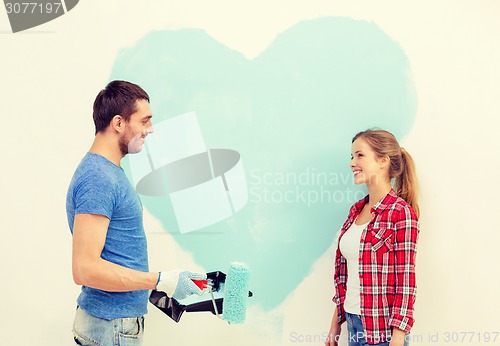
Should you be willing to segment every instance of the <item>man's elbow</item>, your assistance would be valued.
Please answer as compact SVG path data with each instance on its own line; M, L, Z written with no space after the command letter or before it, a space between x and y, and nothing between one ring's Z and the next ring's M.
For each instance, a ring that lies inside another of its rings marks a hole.
M76 285L85 285L83 277L80 272L79 272L73 268L73 280Z
M72 269L73 279L75 284L85 286L92 287L94 279L94 270L90 269L93 267L88 263L84 262L80 261L73 264Z

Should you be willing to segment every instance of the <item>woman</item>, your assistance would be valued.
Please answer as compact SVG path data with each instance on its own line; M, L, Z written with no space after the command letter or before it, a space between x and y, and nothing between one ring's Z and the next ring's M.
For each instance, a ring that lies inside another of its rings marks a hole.
M334 281L335 285L335 295L333 300L336 304L326 345L330 346L337 345L342 323L347 320L348 338L348 346L369 345L399 346L407 345L407 335L414 323L413 310L416 294L415 264L416 246L419 230L418 220L419 210L417 202L417 185L413 159L399 144L392 134L383 130L369 130L359 133L352 139L352 151L350 167L354 175L354 184L366 184L369 194L351 207L348 217L340 231L336 253Z

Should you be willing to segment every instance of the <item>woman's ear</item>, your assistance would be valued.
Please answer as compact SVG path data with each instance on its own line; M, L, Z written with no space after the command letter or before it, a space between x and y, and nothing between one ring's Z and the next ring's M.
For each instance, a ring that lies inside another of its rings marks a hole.
M382 169L390 165L390 159L388 155L385 155L378 159L380 166Z

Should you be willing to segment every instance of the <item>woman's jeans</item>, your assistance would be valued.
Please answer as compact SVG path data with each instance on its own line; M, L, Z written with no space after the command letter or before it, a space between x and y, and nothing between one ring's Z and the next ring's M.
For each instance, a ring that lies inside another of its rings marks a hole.
M369 344L368 344L365 338L365 331L361 319L359 315L351 314L346 312L346 316L348 333L348 345L351 346L374 346ZM389 346L390 342L382 342L374 345L381 346ZM408 338L405 337L404 346L409 346Z
M97 345L104 346L140 346L142 343L144 328L144 317L128 318L120 318L112 320L106 320L98 318L89 314L78 306L76 313L73 329L74 338L76 345L89 346L93 346Z

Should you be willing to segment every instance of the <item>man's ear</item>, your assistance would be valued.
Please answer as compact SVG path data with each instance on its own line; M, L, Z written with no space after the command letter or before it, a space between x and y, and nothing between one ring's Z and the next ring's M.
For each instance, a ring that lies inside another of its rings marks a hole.
M121 115L115 115L112 119L110 123L111 128L115 130L116 132L121 133L124 131L125 127L125 121Z

